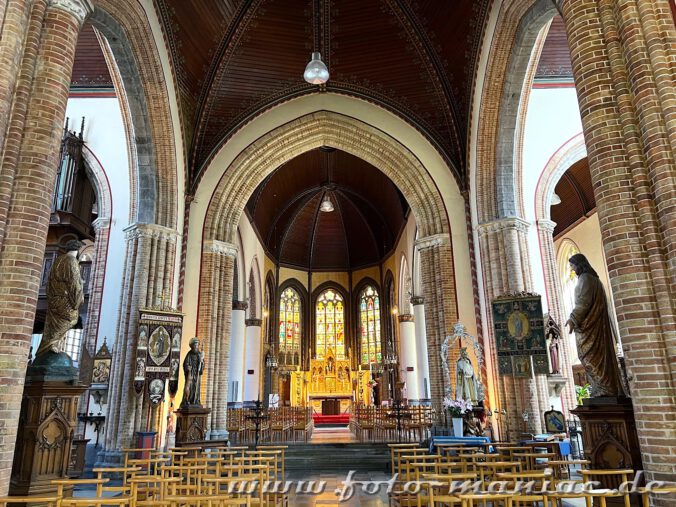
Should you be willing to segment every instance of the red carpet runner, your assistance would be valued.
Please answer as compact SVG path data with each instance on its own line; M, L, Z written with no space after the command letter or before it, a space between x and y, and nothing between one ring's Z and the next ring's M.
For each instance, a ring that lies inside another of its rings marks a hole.
M315 425L347 425L349 422L350 416L349 414L331 415L327 415L313 414L313 420Z

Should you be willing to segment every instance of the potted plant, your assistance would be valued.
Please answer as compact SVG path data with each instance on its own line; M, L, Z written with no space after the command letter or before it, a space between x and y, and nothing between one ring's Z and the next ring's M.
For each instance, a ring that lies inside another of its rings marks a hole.
M472 404L462 399L453 399L447 396L444 399L443 405L445 410L447 410L452 420L454 437L464 437L463 426L464 415L472 411Z
M583 404L583 399L590 398L591 394L591 385L587 383L583 386L576 385L575 388L578 407Z

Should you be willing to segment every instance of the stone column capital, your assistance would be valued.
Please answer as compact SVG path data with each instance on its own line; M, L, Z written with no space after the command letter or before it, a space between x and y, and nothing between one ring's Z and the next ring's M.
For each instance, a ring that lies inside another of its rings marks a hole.
M419 251L435 248L446 245L450 245L451 243L450 235L447 233L440 233L420 238L415 241L415 248Z
M488 222L481 223L477 227L478 231L481 236L491 233L507 230L515 230L519 232L527 233L530 226L529 222L518 217L506 217L504 218L498 219Z
M537 223L538 229L544 232L551 234L553 234L555 228L557 224L551 220L547 219L542 219L537 221Z
M101 230L109 227L111 222L110 218L106 218L100 217L102 218L98 218L92 222L93 227L96 233L99 233Z
M252 319L246 319L245 322L246 327L261 327L262 325L262 319L250 318Z
M162 239L174 243L178 242L179 232L170 228L156 224L138 223L134 223L124 229L126 239L129 240L143 237L144 238Z
M400 323L407 322L414 322L414 315L412 314L402 314L398 316L398 320Z
M232 310L241 311L246 311L248 308L248 303L245 301L232 300Z
M87 17L93 13L94 7L90 0L49 0L48 5L55 8L62 10L70 14L78 20L79 24L82 24Z
M236 257L238 253L238 247L234 244L222 241L216 240L208 240L204 242L203 248L203 252L210 253L214 253L224 255L230 257Z

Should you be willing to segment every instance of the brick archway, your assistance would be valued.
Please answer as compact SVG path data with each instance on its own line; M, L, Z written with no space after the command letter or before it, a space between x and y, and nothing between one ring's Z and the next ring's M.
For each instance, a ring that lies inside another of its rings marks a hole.
M445 386L438 353L443 337L458 319L454 266L449 218L442 196L434 180L418 158L400 142L378 129L353 117L331 111L321 110L298 117L261 136L239 153L223 173L215 188L206 212L202 244L202 269L200 279L200 296L197 332L212 350L220 350L219 364L228 364L227 348L221 340L229 340L230 308L221 302L230 298L232 274L236 249L237 228L248 198L265 178L284 163L305 152L323 146L330 146L346 151L367 161L379 169L395 183L409 203L422 237L415 243L420 254L423 271L423 289L426 301L428 341L433 402L441 403ZM207 402L213 407L223 406L227 390L227 371L214 371L207 387ZM215 409L210 431L217 436L225 427L225 410Z

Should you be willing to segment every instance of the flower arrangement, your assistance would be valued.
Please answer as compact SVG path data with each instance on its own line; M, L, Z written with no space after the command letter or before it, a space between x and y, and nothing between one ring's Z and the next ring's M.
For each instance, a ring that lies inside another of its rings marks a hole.
M367 386L372 389L376 387L379 384L373 379L372 379L367 382Z
M448 411L451 417L458 418L463 417L467 413L471 412L473 408L471 402L466 401L462 399L453 399L448 396L444 398L443 405L444 409Z
M587 383L583 386L576 385L575 387L577 402L579 406L583 404L583 399L591 397L591 385Z

